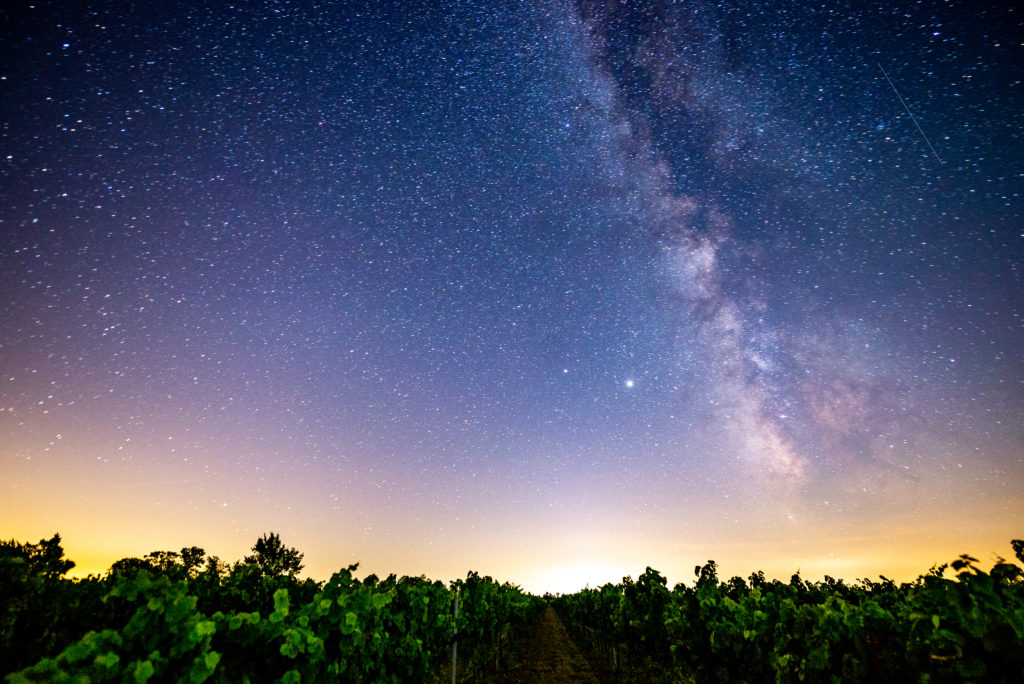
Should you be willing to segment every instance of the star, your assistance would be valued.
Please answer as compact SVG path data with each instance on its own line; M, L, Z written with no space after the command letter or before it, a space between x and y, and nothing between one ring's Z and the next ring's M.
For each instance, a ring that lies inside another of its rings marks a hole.
M472 569L532 568L548 563L587 568L621 547L621 521L648 507L632 568L671 556L682 581L697 560L731 561L738 575L797 538L806 567L840 549L870 560L841 570L866 576L889 571L873 559L914 557L913 574L946 557L934 547L983 553L1004 546L1024 504L1023 290L1020 285L1024 199L1020 190L1019 72L1004 37L1022 25L1006 3L907 3L906 13L890 13L890 3L805 3L797 20L779 24L785 3L553 1L538 3L326 3L197 3L186 15L167 2L109 20L49 2L16 20L0 113L0 318L0 493L8 537L58 532L103 549L195 543L247 544L231 531L261 524L324 549L310 574L323 578L356 558L445 579ZM483 558L481 539L528 552ZM788 579L798 552L789 546L778 572ZM40 500L59 529L38 529ZM192 516L188 506L200 501L215 514ZM553 502L573 514L543 517Z

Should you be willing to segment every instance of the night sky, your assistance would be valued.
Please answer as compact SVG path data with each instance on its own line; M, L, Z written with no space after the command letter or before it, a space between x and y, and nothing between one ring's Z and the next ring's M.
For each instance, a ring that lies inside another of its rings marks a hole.
M34 541L59 531L80 572L100 572L120 557L194 545L233 561L269 530L306 554L307 573L319 579L357 560L363 571L455 578L472 569L540 591L573 590L657 567L673 582L692 579L693 565L715 558L724 577L761 569L774 576L911 578L966 551L989 563L1024 533L1024 95L1024 16L1005 3L775 2L458 2L212 2L187 10L175 3L42 2L0 14L0 537Z

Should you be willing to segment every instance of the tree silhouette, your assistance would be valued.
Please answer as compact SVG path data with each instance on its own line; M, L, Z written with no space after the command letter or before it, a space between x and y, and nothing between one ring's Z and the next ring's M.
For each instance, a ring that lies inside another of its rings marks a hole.
M179 555L186 576L193 577L200 571L206 557L205 550L199 547L194 546L182 548Z
M42 539L36 544L27 543L23 544L19 543L14 540L0 540L0 558L5 560L22 559L29 571L34 573L38 573L49 580L56 580L66 573L75 566L74 562L65 558L59 534L55 534L50 540Z
M278 534L271 532L260 537L252 548L253 554L245 557L245 563L257 565L267 575L274 576L299 573L303 567L302 559L304 555L295 549L284 546Z
M174 579L185 579L194 578L199 572L205 558L205 552L202 548L194 546L182 548L180 552L168 551L154 551L141 558L133 557L123 558L113 563L109 572L114 575L123 574L133 574L140 570L145 570L151 573L167 575Z
M136 557L125 557L114 562L109 569L109 575L124 575L133 574L141 570L145 570L151 572L155 570L153 564L148 560Z

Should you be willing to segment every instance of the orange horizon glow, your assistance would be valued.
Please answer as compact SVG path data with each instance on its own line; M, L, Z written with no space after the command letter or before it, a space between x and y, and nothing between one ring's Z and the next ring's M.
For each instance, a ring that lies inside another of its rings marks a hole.
M80 470L61 458L44 465L8 457L10 477L0 484L0 500L5 501L0 537L31 543L59 533L67 556L76 563L71 577L105 573L114 560L195 545L229 563L242 559L261 534L273 531L304 554L305 575L321 581L352 563L360 563L357 576L418 575L447 582L473 571L515 584L533 593L566 593L638 576L650 565L674 583L693 584L694 567L715 559L722 580L763 570L767 577L787 581L797 570L805 580L819 580L826 575L849 582L884 575L902 583L967 553L987 569L1000 557L1013 559L1010 540L1024 537L1024 495L1004 490L1001 496L989 496L948 483L949 496L941 496L941 481L923 496L911 487L901 494L895 483L878 487L874 506L837 510L842 499L826 491L827 503L783 485L767 486L752 478L738 478L727 507L684 479L660 484L677 493L649 492L670 503L640 514L645 499L616 489L624 473L567 481L549 489L524 491L505 501L487 495L488 491L509 487L509 471L482 472L464 489L452 489L461 481L444 478L410 478L394 481L392 497L378 498L330 485L333 470L289 481L215 472L199 482L171 466L162 470L121 468L119 477L104 474L103 465ZM43 468L45 486L25 487L18 468ZM433 491L448 492L447 496L426 498Z
M229 563L242 559L260 535L272 531L305 555L305 575L321 581L352 563L360 563L357 576L418 575L447 582L473 571L515 584L533 593L566 593L638 576L650 565L674 583L693 584L694 567L715 559L721 580L762 571L770 578L786 581L798 570L805 580L819 580L826 575L849 582L881 575L907 582L967 552L987 568L999 557L1013 558L1009 540L1024 537L1024 495L993 486L980 479L976 490L938 481L926 492L877 481L872 505L841 510L843 497L825 490L815 498L784 483L767 485L740 472L725 503L687 478L665 479L644 494L665 503L644 512L645 495L618 489L626 470L576 477L543 489L513 490L515 470L495 470L457 479L445 477L409 477L391 481L391 495L377 498L336 478L335 470L310 471L290 480L212 472L204 478L189 477L188 466L176 466L136 468L121 463L119 472L87 453L77 460L60 457L44 463L7 456L9 478L0 483L0 500L5 501L0 536L30 543L60 533L67 557L76 562L71 577L105 573L114 560L195 545ZM42 484L26 488L31 467ZM504 500L487 494L500 488L511 492ZM369 467L356 461L351 469Z
M314 542L314 537L292 531L280 532L285 543L305 553L303 576L324 582L335 571L359 562L356 577L397 575L421 576L446 582L464 577L471 570L503 582L509 582L537 595L566 593L618 583L626 576L636 578L649 566L666 576L670 588L677 583L694 584L694 568L714 559L721 582L737 575L745 580L752 572L763 571L767 578L787 582L795 572L807 581L820 581L825 575L848 582L885 576L897 582L909 582L926 573L934 566L950 562L965 553L978 559L980 568L987 570L1000 558L1014 560L1009 541L1022 535L990 533L962 543L935 538L932 530L902 530L889 536L839 538L826 542L722 543L716 546L682 545L671 551L652 552L645 558L640 548L655 541L625 543L619 552L602 547L596 538L573 549L560 548L560 539L537 540L535 554L497 551L483 552L435 550L432 555L425 547L398 549L384 545L367 545L362 553L347 554ZM60 534L66 557L77 564L67 575L72 578L106 574L112 562L127 557L139 557L156 550L177 551L186 546L197 546L229 563L241 560L264 529L246 537L214 534L207 530L192 537L177 530L152 530L153 536L106 537L101 529L88 525L68 525L64 530L32 524L5 525L3 538L32 543Z

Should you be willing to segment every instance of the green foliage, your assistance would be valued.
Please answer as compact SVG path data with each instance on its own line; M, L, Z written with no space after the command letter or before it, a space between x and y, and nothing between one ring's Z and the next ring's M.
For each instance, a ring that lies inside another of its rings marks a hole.
M267 575L274 576L285 574L296 574L301 571L303 554L292 548L286 547L276 533L269 533L260 537L252 548L253 555L245 557L245 562L256 565Z
M286 575L268 573L258 564L242 563L223 575L220 564L208 562L205 571L197 571L204 552L194 547L179 554L162 552L145 557L153 572L144 566L111 573L96 584L106 591L102 603L106 617L29 661L13 661L21 668L7 674L6 682L89 681L287 682L316 681L375 682L428 681L439 676L449 661L456 623L452 612L456 589L421 578L354 579L355 565L337 573L324 585ZM464 587L459 622L459 638L467 657L460 662L489 658L511 634L512 627L528 622L524 611L541 605L540 599L524 595L518 588L472 574L457 585ZM77 585L61 580L71 590ZM43 577L42 570L29 578Z
M65 558L59 534L55 534L50 540L42 540L35 544L20 544L14 540L0 541L0 558L7 559L20 559L24 561L29 572L40 575L47 580L53 580L58 579L72 569L76 564L72 561Z
M820 583L805 582L796 575L787 583L767 581L760 572L751 576L750 586L739 577L720 583L713 561L696 569L696 586L677 585L670 593L659 575L649 568L641 578L557 598L552 602L583 643L594 644L593 654L625 681L869 681L1024 681L1024 584L1020 567L999 561L990 573L981 572L974 557L964 556L900 587L883 576L880 582L862 581L854 587L827 577ZM947 567L958 572L953 580L943 577Z
M543 600L523 593L517 586L507 583L499 584L489 577L481 577L477 572L468 572L466 579L453 582L451 588L457 592L460 608L456 624L460 658L470 670L483 668L491 662L499 660L501 651L509 648L516 635L522 632L537 617L544 606Z
M127 576L143 570L153 574L165 575L172 579L188 579L196 577L205 560L205 551L198 547L181 548L180 552L168 551L153 551L142 558L132 557L124 558L117 561L110 567L110 575ZM219 563L219 559L214 562Z
M237 682L397 682L437 680L445 675L453 644L458 643L460 674L484 680L543 608L543 600L473 572L448 586L419 577L355 579L356 565L337 572L324 585L276 571L282 564L239 563L230 569L195 546L174 552L155 552L104 577L73 581L61 577L71 567L56 537L36 544L0 543L0 649L7 682ZM851 585L827 577L817 584L795 576L788 582L768 581L762 573L721 582L714 561L695 568L695 584L668 588L665 577L650 567L639 578L550 599L581 646L587 646L606 672L625 681L776 681L1024 681L1024 575L1019 566L1001 560L986 574L975 559L965 555L902 586L884 577ZM1024 544L1013 541L1018 557Z
M0 540L0 662L9 669L23 667L59 650L88 630L85 623L110 619L109 611L104 610L101 601L104 591L98 579L93 577L82 580L67 580L62 576L75 565L65 558L59 534L35 544Z
M205 681L213 674L220 656L210 648L215 629L212 623L195 610L196 598L188 595L184 582L173 582L165 576L152 577L148 572L142 571L130 578L120 578L108 595L108 600L122 600L134 606L134 614L122 628L89 632L66 648L54 659L44 659L34 666L9 676L7 681L22 682L65 680L97 682L130 680L145 682L154 677L162 681L184 678L197 682Z

